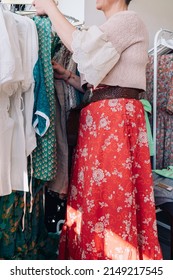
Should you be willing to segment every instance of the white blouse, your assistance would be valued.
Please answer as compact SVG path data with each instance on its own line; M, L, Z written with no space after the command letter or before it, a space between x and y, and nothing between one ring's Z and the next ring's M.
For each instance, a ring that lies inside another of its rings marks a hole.
M33 150L36 146L36 139L35 132L32 126L32 120L34 97L34 88L33 69L37 59L38 59L38 40L34 22L30 19L22 16L17 15L6 10L3 10L0 4L0 24L2 23L2 28L0 28L0 36L3 40L3 44L0 44L0 60L2 63L0 66L0 196L6 195L10 194L13 190L24 191L29 191L27 161L27 157ZM3 46L5 46L6 50L5 51Z

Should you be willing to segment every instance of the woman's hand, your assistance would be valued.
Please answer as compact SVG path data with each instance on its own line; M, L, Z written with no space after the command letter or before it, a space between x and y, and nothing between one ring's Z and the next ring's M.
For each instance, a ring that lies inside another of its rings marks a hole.
M67 80L70 78L71 74L72 73L68 70L66 70L63 66L56 62L57 61L52 60L52 65L54 72L54 77L58 79L62 79L66 81Z
M72 86L76 89L83 93L85 92L81 86L81 84L80 77L74 73L66 69L61 65L55 61L53 59L52 61L52 66L54 71L54 75L55 79L61 79L65 81L68 84Z
M58 7L57 4L57 0L31 0L33 1L32 5L35 7L37 15L44 15L46 14L49 18L51 22L54 29L58 36L66 47L72 52L71 43L72 45L72 35L73 33L76 29L66 18L61 12Z
M56 5L55 1L53 0L34 0L32 3L33 6L35 7L37 15L43 15L47 14L49 10L54 9L54 8Z

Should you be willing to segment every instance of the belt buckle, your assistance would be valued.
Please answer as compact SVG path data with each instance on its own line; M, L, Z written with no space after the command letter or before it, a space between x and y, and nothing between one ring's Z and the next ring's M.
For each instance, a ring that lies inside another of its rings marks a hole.
M84 94L82 101L82 103L87 104L91 102L91 99L93 95L93 89L92 88L87 90L86 91Z

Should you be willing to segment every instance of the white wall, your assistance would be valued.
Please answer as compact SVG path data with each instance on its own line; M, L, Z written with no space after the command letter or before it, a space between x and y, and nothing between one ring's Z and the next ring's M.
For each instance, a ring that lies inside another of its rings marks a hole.
M96 10L95 5L95 0L58 0L59 5L58 5L62 13L63 13L66 15L72 16L79 20L83 22L88 26L92 25L93 24L99 25L100 24L105 20L104 16L102 12Z
M103 12L96 10L96 1L94 0L85 0L85 12L84 10L85 23L88 27L89 26L93 24L99 25L100 24L104 22L105 20L105 18Z
M149 31L150 39L150 48L153 47L155 33L161 28L164 28L169 29L173 31L173 0L132 0L132 2L129 7L129 8L138 12L145 23Z
M84 21L84 6L85 0L58 0L60 11L66 15L71 16L82 22Z

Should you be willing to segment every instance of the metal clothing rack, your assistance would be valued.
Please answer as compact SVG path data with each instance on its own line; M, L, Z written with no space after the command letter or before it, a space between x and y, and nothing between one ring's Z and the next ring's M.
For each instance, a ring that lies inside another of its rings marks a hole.
M32 6L33 0L0 0L0 3L4 4L8 4L13 6L18 5L25 6L23 5L28 5ZM68 15L64 15L68 21L74 25L76 27L82 27L84 24L84 22L82 22L77 19L73 17ZM31 12L31 13L35 11L36 10L31 9L33 10L27 12ZM57 3L58 5L58 1L54 0ZM10 9L13 10L13 9L14 8Z
M153 80L154 78L153 85L153 143L154 154L153 159L153 169L156 169L156 128L157 108L157 90L158 68L158 55L162 55L170 52L173 48L173 31L171 31L167 29L162 29L162 28L156 32L154 39L154 48L149 51L149 54L154 54L154 75Z
M34 1L30 0L1 0L1 3L6 4L12 4L15 5L13 4L20 5L32 5L32 2Z
M1 3L7 5L8 5L8 9L12 12L18 13L22 15L22 14L25 15L31 14L35 12L32 7L33 7L32 4L32 0L0 0Z
M77 19L71 16L67 15L64 14L64 15L68 21L72 24L77 27L82 27L84 24L84 22L80 21Z

